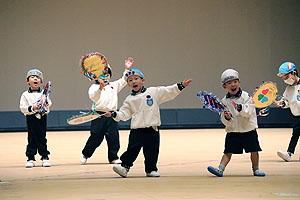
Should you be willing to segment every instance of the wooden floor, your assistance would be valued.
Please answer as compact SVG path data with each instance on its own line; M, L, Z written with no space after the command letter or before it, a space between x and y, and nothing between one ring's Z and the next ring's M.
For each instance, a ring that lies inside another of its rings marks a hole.
M35 168L25 169L26 158L24 154L27 142L27 133L0 133L0 140L0 189L0 199L44 199L85 199L89 200L128 199L220 199L272 199L285 200L300 199L300 164L299 160L300 152L299 144L291 162L284 162L276 154L278 149L286 150L291 134L291 129L258 129L260 143L263 150L260 154L260 168L266 173L266 177L253 177L249 154L234 155L222 178L215 177L206 170L209 165L218 166L223 150L225 133L223 129L198 129L194 130L161 130L161 146L158 166L161 178L149 178L145 177L142 151L130 171L127 178L122 178L115 174L112 169L113 165L107 163L107 150L106 141L97 149L93 157L89 159L87 165L80 165L79 160L82 149L89 135L89 131L71 132L48 132L48 146L51 153L50 158L53 167L47 168L41 167L41 161L37 160ZM123 153L126 149L129 131L120 131L121 147L119 154Z

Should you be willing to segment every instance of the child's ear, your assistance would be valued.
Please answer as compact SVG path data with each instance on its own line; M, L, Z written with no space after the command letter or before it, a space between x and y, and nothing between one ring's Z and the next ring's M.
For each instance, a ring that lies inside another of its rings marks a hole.
M222 86L225 90L226 88L225 84L222 84Z

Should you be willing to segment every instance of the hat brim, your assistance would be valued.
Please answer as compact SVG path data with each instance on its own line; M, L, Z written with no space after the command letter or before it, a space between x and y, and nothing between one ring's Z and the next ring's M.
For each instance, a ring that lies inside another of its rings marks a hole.
M222 84L224 84L228 82L228 81L235 80L241 80L237 77L234 77L232 78L227 79L223 81L222 80Z
M277 73L277 76L281 78L283 76L287 74L290 74L288 73Z

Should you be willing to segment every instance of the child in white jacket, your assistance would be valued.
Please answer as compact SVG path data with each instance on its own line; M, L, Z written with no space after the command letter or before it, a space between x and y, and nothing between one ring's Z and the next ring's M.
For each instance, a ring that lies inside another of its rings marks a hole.
M87 160L93 155L95 151L101 144L105 137L107 142L108 152L107 150L109 163L114 164L120 164L121 162L118 156L118 152L120 147L119 136L119 128L117 122L111 118L100 117L92 121L90 129L90 135L87 141L85 146L82 151L82 155L80 159L80 164L86 164ZM95 83L91 85L88 92L89 98L93 101L92 110L95 110L97 113L102 114L109 111L113 112L117 110L118 102L118 94L126 85L126 79L125 75L130 69L134 61L130 56L125 62L125 70L122 77L116 81L110 82L112 74L110 67L108 69L108 76L106 82L100 79L95 81Z
M232 154L242 154L244 149L246 153L250 152L250 156L252 164L253 175L262 177L265 176L265 173L259 170L259 156L258 151L261 151L256 130L258 128L257 121L257 117L255 108L254 103L251 96L246 92L241 90L240 85L239 73L235 70L231 69L227 69L222 73L221 77L222 87L228 91L226 96L221 100L227 109L221 116L221 120L225 127L225 131L227 132L225 140L225 148L223 156L218 167L216 168L209 166L208 169L209 172L221 178L225 169L231 158Z
M42 93L42 89L40 87L43 82L43 75L41 71L37 69L32 69L28 71L27 76L26 82L29 86L28 90L23 93L20 99L20 109L22 113L26 116L26 121L28 133L28 137L27 138L28 142L26 150L27 162L25 166L27 168L31 168L35 166L35 156L38 152L41 157L43 167L50 167L51 165L48 155L50 154L47 147L46 131L47 125L47 115L50 111L49 107L53 104L49 98L48 101L48 105L45 109L47 114L41 116L39 113L39 108L37 102L41 97Z
M145 159L145 171L147 177L159 177L160 175L158 172L157 163L159 151L160 137L158 128L161 124L159 108L159 105L173 99L180 94L181 90L192 83L191 79L166 87L155 87L145 88L144 85L145 80L142 72L137 69L131 69L126 75L127 79L127 83L130 88L132 88L132 93L125 100L119 111L112 113L112 115L116 121L125 121L131 119L131 129L129 137L129 142L127 151L122 154L120 158L122 162L121 166L117 165L113 167L113 170L122 177L127 177L127 173L132 166L142 147ZM110 118L111 113L107 111L106 116Z
M291 160L291 158L294 153L299 139L300 133L300 80L298 76L298 73L295 64L291 62L284 62L279 68L279 72L277 75L282 78L283 81L288 85L285 90L283 94L283 99L275 102L277 106L284 108L290 108L290 110L293 116L293 131L292 136L290 140L289 145L286 152L284 152L280 150L277 152L278 156L287 162Z

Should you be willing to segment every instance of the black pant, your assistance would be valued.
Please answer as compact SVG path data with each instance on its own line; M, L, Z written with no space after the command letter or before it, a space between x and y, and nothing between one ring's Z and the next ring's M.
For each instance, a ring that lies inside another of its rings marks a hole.
M91 122L90 135L82 152L83 155L88 158L92 156L95 151L97 147L99 147L103 140L105 135L105 137L107 142L108 150L108 158L109 162L110 162L119 158L117 154L120 148L118 123L112 118L105 117L101 117L96 119Z
M289 152L294 154L296 146L297 146L298 141L300 134L300 116L293 116L293 131L288 148L288 152Z
M26 118L28 133L28 143L27 148L25 153L28 158L28 160L35 160L35 155L37 154L37 150L40 155L41 155L42 159L48 159L48 156L50 153L47 149L46 129L47 125L47 115L42 116L41 119L37 119L35 115L27 115Z
M132 165L133 167L133 163L136 159L142 147L143 147L143 152L145 160L144 162L145 166L145 171L146 173L150 173L152 171L157 171L157 164L159 152L160 140L159 131L155 131L152 127L148 128L133 129L130 131L129 140L127 151L122 154L120 159L122 160L122 166L127 168L129 169Z

